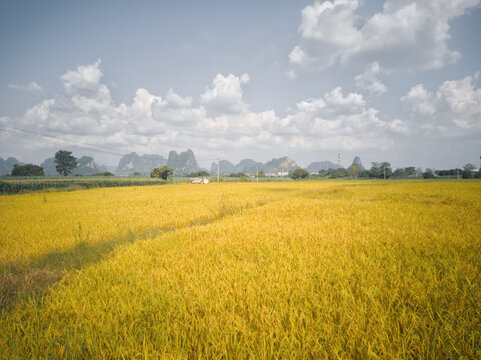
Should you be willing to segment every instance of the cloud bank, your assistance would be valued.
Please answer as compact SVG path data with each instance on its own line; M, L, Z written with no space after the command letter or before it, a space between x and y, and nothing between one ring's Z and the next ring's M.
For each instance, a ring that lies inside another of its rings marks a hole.
M79 66L74 70L70 70L60 77L64 92L58 96L44 100L26 111L25 116L6 120L7 124L61 137L79 144L87 142L144 152L155 152L165 148L180 147L204 148L210 151L244 148L251 145L261 149L272 149L281 145L294 148L302 147L306 149L357 149L389 146L389 141L383 140L382 132L390 129L390 123L380 120L377 109L369 107L362 95L357 93L345 93L338 87L320 97L307 99L298 103L293 111L284 117L278 116L274 110L251 112L243 97L243 86L249 82L249 75L218 74L200 95L196 105L192 97L179 95L171 88L165 96L155 95L142 87L136 91L131 104L115 104L108 87L101 81L102 74L99 60L92 64Z
M378 78L382 71L378 63L374 62L361 74L357 75L354 80L357 88L362 91L367 91L370 95L374 95L378 96L383 94L387 92L387 88Z
M479 76L479 71L473 76L468 76L460 80L445 81L435 92L427 91L421 83L411 88L405 95L401 97L401 101L405 106L409 112L409 120L412 126L422 130L424 134L432 136L444 136L449 137L464 136L477 136L481 135L481 89L476 89L474 82Z
M361 19L357 13L360 1L356 0L335 0L315 3L304 8L302 12L302 19L298 30L301 37L300 43L296 45L289 55L290 70L288 74L293 77L303 73L324 69L338 62L342 64L357 64L366 65L376 62L384 69L391 71L430 69L436 69L455 62L460 58L461 54L448 48L450 21L462 15L471 8L479 6L481 0L388 0L384 3L383 10L366 19Z
M2 126L13 126L59 137L76 144L96 144L126 152L135 151L143 153L163 153L172 148L193 148L217 156L230 156L238 151L253 148L260 152L274 152L281 147L286 152L296 151L389 149L397 137L429 134L443 137L466 136L481 132L481 90L475 87L474 80L480 75L469 76L463 79L444 82L435 92L427 91L422 84L412 87L400 100L406 110L406 117L392 119L384 117L360 92L345 93L340 86L322 95L300 101L286 116L280 116L273 110L252 112L243 97L243 88L250 80L248 75L218 74L196 100L189 96L181 96L171 89L164 96L156 95L143 88L138 88L130 104L114 103L109 88L103 82L100 59L92 64L79 66L61 76L63 94L46 99L27 110L23 116L16 118L4 117L0 119ZM380 71L378 65L372 64L366 72L355 78L359 87L373 94L382 94L386 89L376 77ZM35 146L54 147L48 144L35 144Z

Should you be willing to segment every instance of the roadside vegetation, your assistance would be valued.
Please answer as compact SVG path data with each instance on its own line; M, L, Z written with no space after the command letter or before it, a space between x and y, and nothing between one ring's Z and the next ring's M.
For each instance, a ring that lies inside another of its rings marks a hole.
M126 178L112 177L103 174L96 177L59 178L46 179L40 178L31 179L31 178L6 179L0 180L0 194L12 194L45 191L68 191L108 187L142 186L161 185L166 184L166 180L145 178L141 179L135 178Z

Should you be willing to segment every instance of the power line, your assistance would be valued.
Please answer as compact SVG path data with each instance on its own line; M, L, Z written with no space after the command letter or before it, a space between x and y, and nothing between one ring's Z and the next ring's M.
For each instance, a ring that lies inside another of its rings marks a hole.
M92 152L108 154L110 155L123 156L131 152L132 151L125 150L125 152L120 152L119 150L103 146L86 143L75 143L75 142L66 140L56 136L44 134L33 131L12 127L8 128L0 128L0 132L13 136L29 140L50 144L62 146L71 146L84 148ZM217 161L217 158L197 158L196 161ZM143 155L142 158L148 160L160 160L159 158L147 155Z
M107 150L103 150L102 148L95 148L91 145L86 145L79 143L68 142L63 140L52 140L34 136L29 134L18 132L18 131L1 128L0 129L1 132L17 137L35 141L50 144L62 146L67 146L82 147L94 152L102 153L119 156L126 155L119 152L115 152Z
M65 140L57 136L47 134L43 134L38 132L33 131L14 127L12 126L9 127L15 130L30 133L39 136L51 138L56 139L58 139L62 141L66 141ZM98 148L102 149L111 150L118 153L118 149L116 149L104 146L105 145L101 146L94 144L87 143L83 142L82 145Z
M47 143L65 146L66 145L68 145L63 142L59 142L59 141L45 139L34 137L28 134L25 134L10 130L0 128L0 132L1 131L10 135L18 137L37 141Z

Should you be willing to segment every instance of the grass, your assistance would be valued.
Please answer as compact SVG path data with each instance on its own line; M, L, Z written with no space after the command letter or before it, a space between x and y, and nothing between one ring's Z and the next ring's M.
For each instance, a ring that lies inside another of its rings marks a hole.
M3 284L9 284L8 305L2 307L0 319L0 354L5 358L416 358L481 358L481 261L481 182L377 182L325 182L212 184L205 186L176 185L165 187L99 189L66 193L29 194L0 197L1 264Z

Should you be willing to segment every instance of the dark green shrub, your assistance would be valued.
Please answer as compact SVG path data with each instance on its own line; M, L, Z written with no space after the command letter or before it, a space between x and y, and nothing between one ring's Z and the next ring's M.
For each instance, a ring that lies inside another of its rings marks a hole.
M19 166L20 165L15 164L11 174L11 176L44 176L44 171L42 167L36 165L30 164L23 165Z

